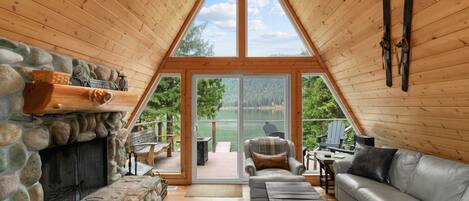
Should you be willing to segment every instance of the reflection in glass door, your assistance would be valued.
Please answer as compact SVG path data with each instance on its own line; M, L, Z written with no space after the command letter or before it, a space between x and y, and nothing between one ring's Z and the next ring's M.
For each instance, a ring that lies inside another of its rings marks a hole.
M285 139L289 139L289 129L288 125L289 113L289 101L288 96L289 76L244 76L242 86L242 97L243 103L241 113L243 142L246 140L266 136L280 137ZM243 172L244 178L248 175L244 172Z
M243 129L243 140L266 136L275 136L284 138L288 136L287 117L288 112L286 106L288 105L286 96L287 92L288 78L287 76L245 76L243 79L243 105L242 109Z
M248 139L265 136L275 136L289 139L289 101L288 96L289 90L289 77L285 75L265 76L243 75L222 76L194 75L193 80L192 97L198 97L193 99L193 123L194 127L193 136L193 183L201 183L239 182L246 178L243 167L244 161L243 142Z

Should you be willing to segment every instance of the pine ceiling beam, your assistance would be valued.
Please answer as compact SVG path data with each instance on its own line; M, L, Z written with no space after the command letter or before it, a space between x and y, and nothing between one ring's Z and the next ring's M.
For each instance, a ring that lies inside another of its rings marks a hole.
M162 68L166 63L181 39L185 34L186 31L190 25L195 15L200 8L202 4L203 0L196 0L191 10L188 14L185 20L173 41L172 42L162 61L159 66L156 66L156 71L147 85L144 92L134 110L131 114L127 123L126 128L130 128L136 120L143 110L150 97L155 89L157 85L158 79Z

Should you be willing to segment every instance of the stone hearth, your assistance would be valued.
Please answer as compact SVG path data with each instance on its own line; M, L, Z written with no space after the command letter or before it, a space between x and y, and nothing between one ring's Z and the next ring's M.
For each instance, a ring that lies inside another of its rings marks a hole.
M161 201L160 195L162 192L162 187L161 182L159 177L137 176L127 176L107 187L99 190L91 195L88 196L83 199L85 201L96 201L100 200L113 201L123 201L121 200L130 201L140 201L138 200L147 201Z
M108 67L87 62L83 60L33 47L20 42L10 40L0 37L0 200L18 201L29 200L39 201L44 200L44 192L42 184L39 182L43 174L41 170L42 162L39 151L52 149L62 146L69 146L74 143L87 142L97 139L106 139L107 155L106 164L108 185L122 178L126 171L123 167L127 157L125 146L128 134L127 130L123 128L125 124L124 119L125 113L119 112L93 113L73 113L58 115L35 116L23 113L23 90L26 82L31 82L31 74L33 70L44 69L72 74L71 84L88 87L90 79L104 81L109 89L127 91L127 78L123 72Z

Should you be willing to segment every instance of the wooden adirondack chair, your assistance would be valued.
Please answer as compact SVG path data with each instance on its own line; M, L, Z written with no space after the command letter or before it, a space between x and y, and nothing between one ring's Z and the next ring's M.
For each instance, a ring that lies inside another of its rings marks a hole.
M334 121L328 124L328 126L327 133L323 135L317 136L317 140L318 146L313 152L313 153L308 152L306 158L307 162L306 167L309 168L309 160L314 160L314 170L316 170L317 165L317 161L310 155L314 155L316 150L317 151L323 149L327 149L332 147L341 149L343 144L343 140L345 139L345 131L352 128L350 127L346 129L344 123L340 121Z
M325 149L329 147L342 148L343 141L345 137L345 125L343 122L339 121L334 121L330 123L329 122L328 127L327 134L319 136L317 136L317 141L319 145L318 149Z
M278 131L277 127L269 122L265 122L265 125L263 127L264 133L265 131L266 136L277 137L281 137L279 138L285 139L285 133L280 131Z
M275 131L277 132L273 132L267 135L273 137L278 137L284 139L285 139L285 133L283 132Z
M265 126L264 124L263 129L264 131L266 136L269 136L270 134L278 131L277 127L273 124L269 122L265 122Z

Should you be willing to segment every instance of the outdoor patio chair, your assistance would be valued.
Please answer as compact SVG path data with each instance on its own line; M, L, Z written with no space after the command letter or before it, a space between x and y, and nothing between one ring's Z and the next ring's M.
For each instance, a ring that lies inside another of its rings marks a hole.
M328 126L327 133L323 135L317 136L317 140L318 146L314 149L312 153L308 152L306 156L307 164L306 162L306 167L309 168L309 160L314 160L314 168L315 170L317 166L317 162L312 155L314 156L315 152L319 150L341 149L343 149L343 142L345 138L345 134L348 130L352 128L352 125L345 129L345 124L341 121L334 121L328 124Z
M268 136L273 137L278 137L284 139L285 139L285 133L283 132L275 131L277 132L273 132L269 134L268 135Z
M328 126L327 133L323 135L317 136L317 141L319 150L320 149L326 149L330 147L342 148L343 142L345 138L345 124L341 121L334 121L328 124Z
M277 127L273 124L270 124L272 123L266 121L264 127L263 125L263 129L264 131L266 136L268 136L270 134L278 131Z

